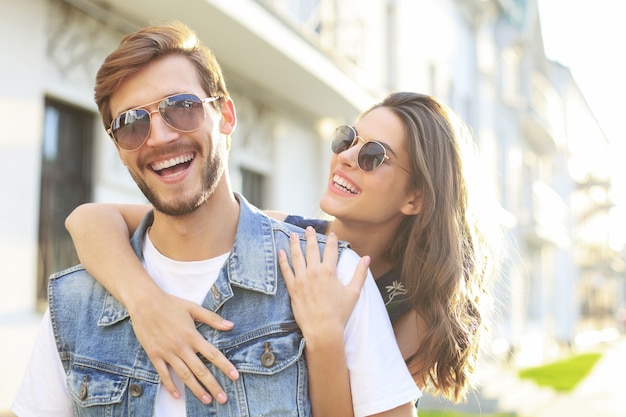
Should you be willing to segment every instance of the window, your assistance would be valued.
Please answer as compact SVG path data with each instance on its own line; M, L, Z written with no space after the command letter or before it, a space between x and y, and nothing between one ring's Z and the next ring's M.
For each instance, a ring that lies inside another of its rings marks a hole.
M250 203L261 209L265 209L265 192L264 188L265 184L264 176L256 172L243 168L241 168L242 182L242 194Z
M70 237L64 226L65 218L76 206L91 199L92 183L92 167L93 117L91 113L47 98L45 103L40 192L38 277L37 296L40 301L47 300L47 282L50 274L78 263L78 259Z

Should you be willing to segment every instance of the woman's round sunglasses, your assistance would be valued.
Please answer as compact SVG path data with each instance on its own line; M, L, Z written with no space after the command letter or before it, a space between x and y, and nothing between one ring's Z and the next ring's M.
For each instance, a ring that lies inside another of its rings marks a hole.
M358 135L353 127L344 125L337 128L332 137L331 146L333 153L338 154L352 147L360 140L364 142L358 153L357 162L358 167L365 172L369 172L378 168L387 160L393 163L410 175L410 171L400 165L396 162L391 160L387 153L386 149L383 144L375 140L371 140L367 141Z
M151 114L158 112L165 123L172 128L186 133L195 131L200 127L205 117L204 103L209 103L218 99L217 97L210 97L202 99L193 94L176 94L144 105L137 108L125 111L114 118L107 132L123 150L132 151L141 147L149 136L151 123ZM150 111L145 109L158 102L157 110Z

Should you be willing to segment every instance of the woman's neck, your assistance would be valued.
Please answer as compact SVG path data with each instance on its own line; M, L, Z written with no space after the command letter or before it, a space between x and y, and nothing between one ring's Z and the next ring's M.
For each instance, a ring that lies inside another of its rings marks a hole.
M336 219L329 224L328 232L333 232L337 235L339 239L349 242L352 249L360 256L368 255L371 259L370 265L370 269L375 280L391 269L393 265L383 256L386 250L390 245L394 234L388 232L389 228L374 228L370 225L360 225L348 224Z

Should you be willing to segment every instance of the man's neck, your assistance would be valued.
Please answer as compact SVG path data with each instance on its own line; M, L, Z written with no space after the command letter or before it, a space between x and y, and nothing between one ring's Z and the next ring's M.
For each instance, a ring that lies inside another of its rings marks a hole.
M233 247L238 222L240 206L238 202L230 189L221 192L217 190L207 201L190 214L183 216L169 216L155 210L153 224L149 231L151 241L161 254L169 258L179 261L195 261L209 259L229 252Z

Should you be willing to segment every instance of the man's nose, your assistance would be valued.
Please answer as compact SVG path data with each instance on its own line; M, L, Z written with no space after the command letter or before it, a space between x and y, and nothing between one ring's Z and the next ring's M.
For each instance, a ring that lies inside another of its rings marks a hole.
M158 146L176 140L180 136L180 132L165 121L158 109L149 112L150 118L150 130L146 141L146 145L151 146Z

